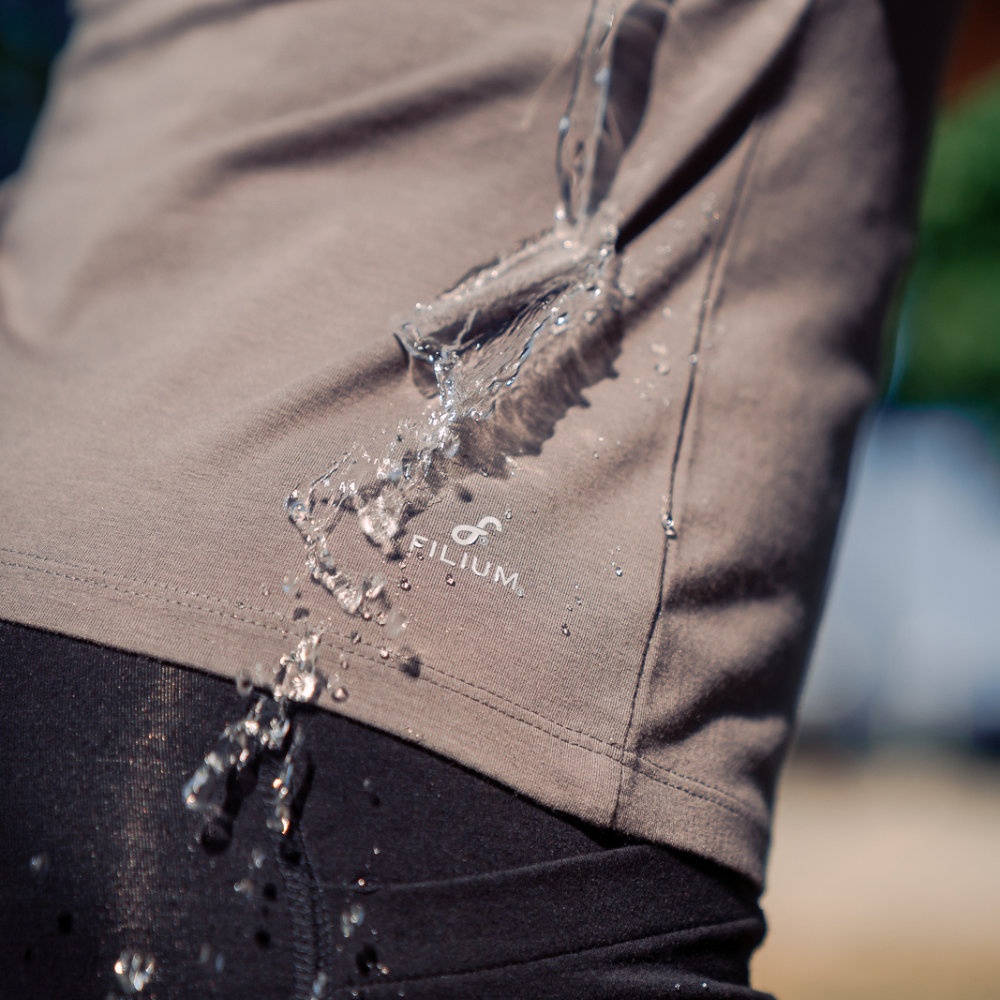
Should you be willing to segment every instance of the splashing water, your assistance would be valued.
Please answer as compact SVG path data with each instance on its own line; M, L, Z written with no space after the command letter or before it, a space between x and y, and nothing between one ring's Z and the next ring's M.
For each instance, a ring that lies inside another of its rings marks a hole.
M457 285L395 323L394 335L405 350L415 384L429 401L421 416L404 418L377 451L357 442L319 476L289 493L283 509L304 542L306 576L333 597L342 612L385 627L380 660L415 679L420 673L420 657L399 643L410 617L390 600L386 576L357 571L336 554L332 542L343 521L354 521L364 537L388 559L398 559L403 527L469 474L502 477L511 474L516 455L537 453L567 409L583 402L582 390L608 374L623 295L616 245L619 215L604 198L624 148L619 128L607 128L613 50L620 20L608 0L594 0L578 54L572 96L558 127L557 158L558 202L552 229L463 278ZM267 826L284 838L295 828L295 777L304 731L295 722L295 711L316 701L328 685L316 665L325 626L311 628L280 661L268 695L259 671L238 677L238 693L250 700L243 717L227 726L182 790L184 803L205 820L204 842L231 834L233 816L226 790L255 769L262 754L282 760L270 792ZM124 953L119 961L133 992L141 991L156 967L152 958ZM353 906L341 915L341 931L350 938L365 919L362 907ZM281 583L284 594L298 599L303 582L292 572ZM347 689L334 682L328 686L333 702L347 702ZM328 980L318 968L312 995L323 996ZM397 587L403 597L412 587L404 577ZM407 727L407 737L419 743L423 735ZM360 633L352 632L351 643L361 643Z
M608 174L609 132L606 128L613 48L619 21L612 5L593 4L579 52L572 98L559 126L557 153L558 204L553 228L512 253L472 272L449 290L396 323L395 335L408 355L414 382L432 401L421 419L402 419L379 459L357 444L308 486L295 489L286 500L285 511L304 542L309 576L334 596L343 611L354 616L379 599L365 579L339 563L330 547L330 537L346 514L353 514L363 535L388 556L397 555L396 543L407 520L425 510L445 486L476 470L485 475L506 475L506 466L515 454L536 451L551 432L554 414L538 405L540 385L555 374L582 368L587 346L604 337L620 306L617 212L606 203L597 204L595 180L600 170ZM579 401L579 386L570 381L563 391L562 409ZM334 493L324 505L317 504L317 490L332 487Z

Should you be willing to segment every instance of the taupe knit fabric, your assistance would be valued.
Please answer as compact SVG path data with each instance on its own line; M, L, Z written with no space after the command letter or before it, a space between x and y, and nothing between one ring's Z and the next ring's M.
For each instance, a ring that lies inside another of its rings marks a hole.
M0 617L229 675L287 653L305 624L329 621L319 663L350 695L325 707L414 740L561 811L712 858L761 881L775 775L789 740L801 670L816 621L855 421L872 396L878 324L906 241L899 83L880 6L873 0L676 0L656 49L649 103L609 195L623 211L624 299L621 328L601 346L612 365L506 475L471 476L406 525L402 549L425 545L389 568L389 590L411 616L406 639L419 656L419 672L382 658L381 626L346 615L302 574L302 544L281 507L285 495L353 446L378 442L424 405L389 321L552 223L556 126L572 85L572 56L590 6L585 0L395 0L351 4L329 0L85 0L25 170L8 188L0 249ZM476 574L461 559L452 531L495 516ZM336 536L343 558L377 570L384 557L356 530ZM304 576L301 599L282 590L285 573ZM662 515L670 503L677 538L666 535Z

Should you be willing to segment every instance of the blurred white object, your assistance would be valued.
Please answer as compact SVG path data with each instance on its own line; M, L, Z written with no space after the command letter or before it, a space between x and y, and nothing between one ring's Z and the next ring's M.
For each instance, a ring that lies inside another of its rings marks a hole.
M804 693L802 720L806 729L832 729L861 734L920 731L965 736L975 732L1000 733L1000 465L982 428L961 414L945 409L908 410L885 408L876 413L859 441L850 500L844 521L827 604Z

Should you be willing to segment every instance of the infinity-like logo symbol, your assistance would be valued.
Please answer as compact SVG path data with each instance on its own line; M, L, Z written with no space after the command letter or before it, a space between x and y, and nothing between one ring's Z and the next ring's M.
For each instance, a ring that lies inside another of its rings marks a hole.
M472 545L487 534L486 527L490 526L495 528L497 532L502 532L501 522L494 516L484 516L475 526L461 524L454 527L451 533L452 540L462 546Z

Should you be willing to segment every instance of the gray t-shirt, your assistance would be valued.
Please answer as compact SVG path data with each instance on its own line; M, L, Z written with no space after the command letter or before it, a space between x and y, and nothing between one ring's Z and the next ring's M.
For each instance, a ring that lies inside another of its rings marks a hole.
M8 186L0 247L0 617L264 684L280 659L311 643L320 705L424 745L560 811L717 860L761 882L775 777L790 736L801 670L814 629L856 420L873 395L878 326L906 241L899 86L879 5L872 0L678 0L666 18L654 4L636 11L611 55L610 123L596 146L573 120L561 156L570 188L591 165L595 205L569 192L570 215L554 233L556 128L567 107L587 0L211 3L206 0L87 0L57 71L45 117L22 174ZM601 85L588 62L577 111L600 100Z

